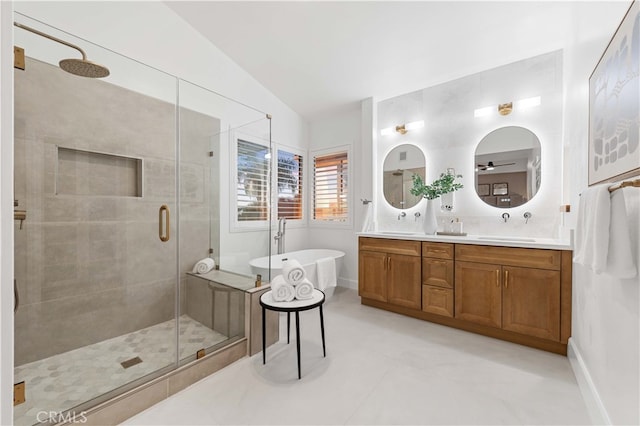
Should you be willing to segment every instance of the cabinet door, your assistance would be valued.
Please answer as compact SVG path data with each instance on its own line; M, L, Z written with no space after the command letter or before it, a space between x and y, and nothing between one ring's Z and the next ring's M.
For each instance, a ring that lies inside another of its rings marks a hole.
M423 285L428 285L447 288L453 288L454 284L453 282L454 272L454 262L451 260L446 260L430 258L422 258L422 279Z
M501 327L502 302L501 281L501 266L497 265L466 262L456 262L455 273L455 318L495 327Z
M503 266L503 329L547 339L559 341L560 337L560 271L554 271L530 268L511 267Z
M415 309L421 309L421 258L416 256L394 255L389 255L388 284L388 301L393 304Z
M359 295L362 297L380 301L387 302L387 253L364 251L360 251L359 256Z

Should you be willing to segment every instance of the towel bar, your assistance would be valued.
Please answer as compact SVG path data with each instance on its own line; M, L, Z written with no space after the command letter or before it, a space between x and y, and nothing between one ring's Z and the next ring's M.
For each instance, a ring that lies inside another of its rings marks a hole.
M609 192L613 192L617 190L618 189L626 187L640 187L640 179L636 179L634 180L628 181L624 181L620 183L613 186L609 187Z

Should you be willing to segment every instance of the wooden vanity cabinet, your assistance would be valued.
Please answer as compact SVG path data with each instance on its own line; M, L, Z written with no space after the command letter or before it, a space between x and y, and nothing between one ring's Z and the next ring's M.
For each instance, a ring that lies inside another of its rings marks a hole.
M422 311L449 317L454 317L454 244L446 243L438 243L422 242Z
M421 309L421 242L385 239L379 239L360 237L359 242L359 293L361 297L413 309Z
M571 330L571 296L572 252L568 250L541 249L434 242L407 241L379 238L359 237L359 293L363 304L441 324L565 355Z
M560 341L561 261L561 251L551 250L456 245L455 295L455 317L459 319L545 339Z

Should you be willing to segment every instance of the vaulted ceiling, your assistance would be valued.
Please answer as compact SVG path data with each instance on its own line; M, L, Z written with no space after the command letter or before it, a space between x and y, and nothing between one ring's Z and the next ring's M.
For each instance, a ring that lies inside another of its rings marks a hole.
M180 1L167 2L168 6L290 107L307 119L354 104L370 96L383 99L561 48L570 35L569 31L573 10L577 7L603 7L603 2L540 2L506 1L331 2L317 1L294 2Z

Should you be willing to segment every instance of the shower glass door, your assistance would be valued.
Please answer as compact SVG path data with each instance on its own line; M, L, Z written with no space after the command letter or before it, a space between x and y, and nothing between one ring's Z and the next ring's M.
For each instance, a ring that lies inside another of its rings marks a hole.
M176 367L178 363L178 307L177 146L177 81L174 77L16 13L15 21L83 48L90 60L108 67L111 75L102 79L82 77L65 72L57 66L59 60L79 55L71 48L21 28L14 28L16 45L25 49L25 70L15 69L15 268L17 309L15 315L15 382L25 383L27 401L14 407L14 424L27 425L81 416L82 410Z
M234 135L244 134L259 138L264 147L261 159L268 165L261 172L267 176L270 172L265 154L270 151L270 122L266 114L187 81L179 80L179 134L180 170L179 212L180 234L179 238L180 268L180 324L179 351L181 364L194 360L201 349L208 354L245 336L245 291L248 285L253 288L253 280L241 279L252 275L248 262L252 255L264 256L268 253L270 237L268 227L269 207L266 203L261 206L263 213L261 229L253 228L247 233L234 231L231 224L231 207L236 187L232 172ZM213 272L196 273L193 266L206 259L211 267L230 274L221 276ZM268 201L268 187L264 186L264 200ZM232 285L223 277L231 277Z

